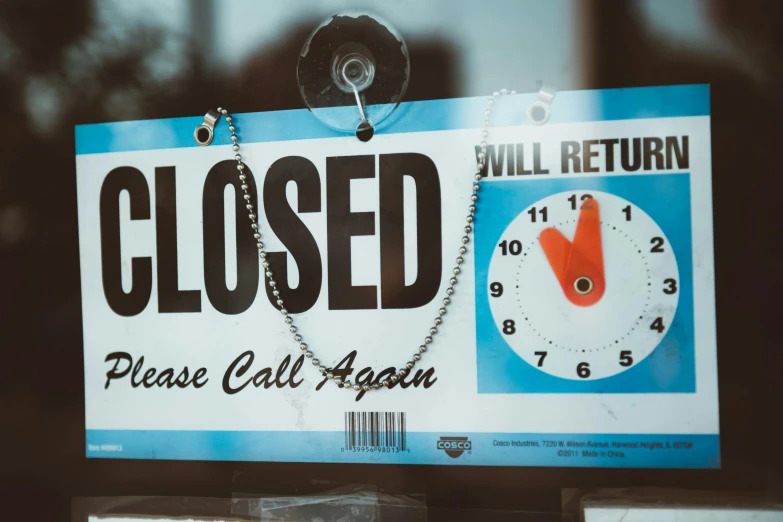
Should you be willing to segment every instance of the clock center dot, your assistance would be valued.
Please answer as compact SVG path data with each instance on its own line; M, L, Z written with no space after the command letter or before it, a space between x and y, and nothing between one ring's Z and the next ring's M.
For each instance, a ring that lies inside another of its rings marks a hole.
M575 280L574 285L575 290L580 294L585 295L591 293L594 287L592 280L589 277L581 276Z

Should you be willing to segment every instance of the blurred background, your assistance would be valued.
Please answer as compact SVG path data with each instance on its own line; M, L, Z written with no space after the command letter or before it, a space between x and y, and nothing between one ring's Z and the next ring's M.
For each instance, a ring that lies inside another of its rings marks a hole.
M781 206L780 120L783 115L783 2L775 0L377 0L357 1L147 0L0 0L0 415L0 512L50 520L68 519L72 496L119 495L229 495L233 491L301 494L322 481L371 483L396 492L425 493L433 506L559 511L560 487L646 486L755 490L781 495L783 453L779 445L783 404L783 354L779 325ZM82 339L75 181L74 124L198 115L219 104L236 113L303 108L296 84L296 63L303 41L323 18L350 7L376 13L395 25L407 42L411 61L411 79L405 101L485 95L501 87L533 93L539 80L560 90L696 83L711 83L719 352L723 469L719 471L571 470L538 469L381 467L325 465L106 461L85 459Z

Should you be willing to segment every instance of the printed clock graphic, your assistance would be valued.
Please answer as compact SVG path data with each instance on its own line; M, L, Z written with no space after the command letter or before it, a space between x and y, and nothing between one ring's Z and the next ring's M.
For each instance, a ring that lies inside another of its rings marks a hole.
M678 302L677 285L679 278L676 260L664 233L646 213L626 200L607 193L574 191L557 193L535 202L515 218L502 235L489 269L490 306L496 324L508 343L519 356L542 371L565 379L597 379L617 374L642 361L657 347L671 323Z
M477 217L477 337L480 392L632 392L693 391L693 328L691 268L682 268L683 262L690 264L690 218L688 175L649 176L560 180L505 181L486 184L482 196L484 207L494 211Z

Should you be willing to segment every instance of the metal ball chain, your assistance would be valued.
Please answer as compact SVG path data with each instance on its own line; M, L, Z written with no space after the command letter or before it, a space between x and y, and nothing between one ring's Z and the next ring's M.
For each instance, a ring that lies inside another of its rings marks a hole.
M454 293L468 247L473 229L473 224L479 198L478 194L482 177L481 172L485 166L488 132L495 99L503 95L516 94L514 90L502 89L493 93L492 97L488 99L481 135L480 150L478 157L477 169L472 186L471 201L463 230L464 234L461 239L461 243L446 293L429 333L407 363L394 374L379 383L361 385L335 377L330 368L323 365L306 343L294 323L294 319L285 308L285 303L278 289L271 266L267 259L255 209L244 172L245 165L239 152L240 147L233 120L226 109L218 108L217 111L224 116L231 133L232 148L234 152L243 194L259 256L262 261L266 279L276 299L276 304L294 340L304 354L321 373L341 388L366 392L383 388L395 384L412 370L427 351L443 322Z

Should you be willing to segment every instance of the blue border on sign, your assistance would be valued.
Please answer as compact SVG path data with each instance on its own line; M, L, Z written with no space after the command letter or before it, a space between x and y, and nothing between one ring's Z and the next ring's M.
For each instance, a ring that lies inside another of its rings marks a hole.
M92 458L158 459L175 460L305 462L517 466L647 468L670 468L714 469L720 467L719 434L584 434L520 433L446 433L410 432L406 434L407 450L387 452L346 450L344 431L179 431L157 430L92 430L86 432L86 456ZM456 457L448 456L437 444L441 437L466 436L471 448Z
M709 115L709 84L557 92L555 96L548 125L566 123L653 118L703 116ZM203 122L203 116L81 125L75 127L76 155L196 147L193 137L194 128ZM389 119L378 130L379 134L389 134L478 128L483 120L482 115L486 106L486 96L402 103ZM251 143L341 137L346 135L325 126L307 109L238 114L234 116L242 143ZM499 98L493 120L493 127L527 125L526 110L537 99L534 92ZM218 145L230 145L229 132L217 132L213 144ZM338 107L330 110L336 113L354 113L356 107Z
M611 176L526 180L510 180L487 182L482 186L481 201L493 211L485 215L479 213L475 222L477 382L478 393L692 393L696 392L695 373L690 181L689 173L675 174ZM495 324L490 310L487 279L490 262L498 241L508 225L522 211L537 200L561 192L590 190L606 192L626 199L645 212L661 227L675 254L679 271L679 301L677 310L665 336L648 357L622 373L601 379L580 381L560 378L544 372L526 362L508 345Z

